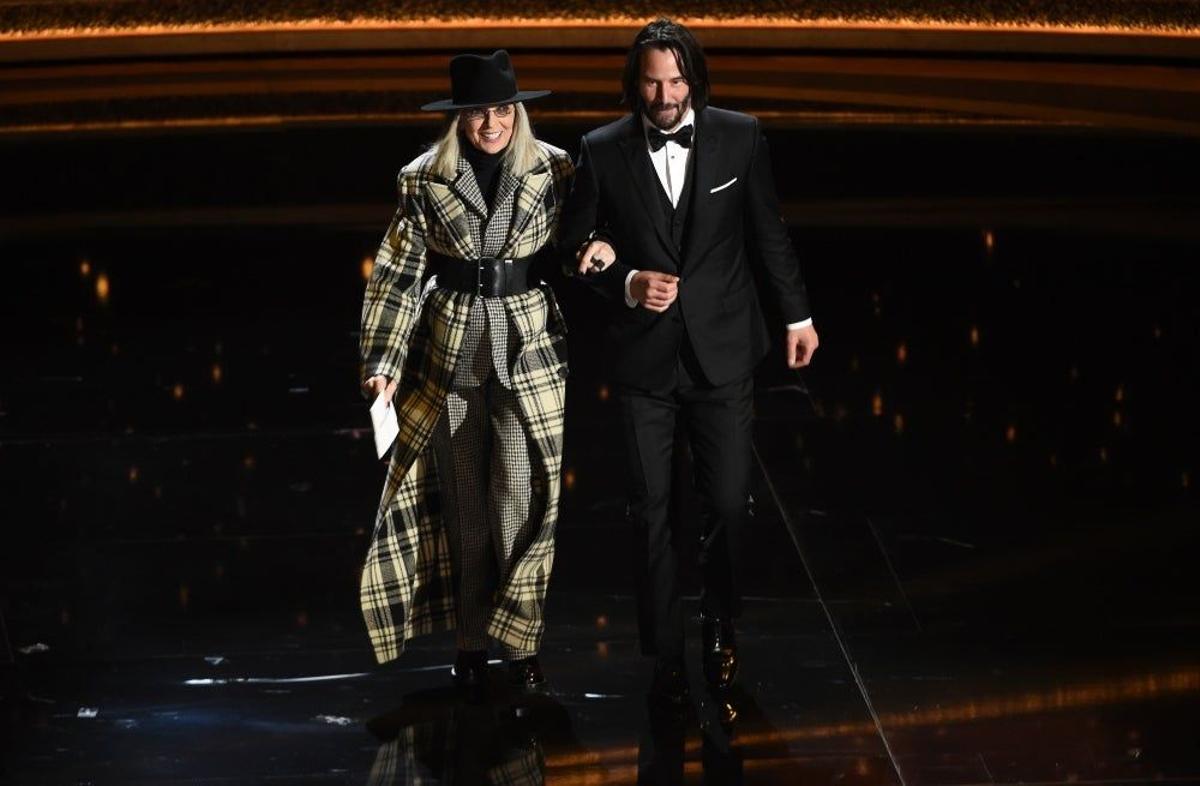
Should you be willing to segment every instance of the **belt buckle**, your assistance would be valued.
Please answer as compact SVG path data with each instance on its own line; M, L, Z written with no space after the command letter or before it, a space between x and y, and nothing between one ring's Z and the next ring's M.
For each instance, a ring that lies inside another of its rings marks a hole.
M475 261L476 267L476 287L475 292L476 296L483 296L482 285L482 271L486 258L480 258Z
M500 261L497 257L482 257L477 260L477 281L476 292L478 296L496 297L496 291L500 286L500 282L494 277L489 278L488 284L487 293L484 292L483 271L486 265L490 271L495 269L498 274L499 272L498 266L494 264Z

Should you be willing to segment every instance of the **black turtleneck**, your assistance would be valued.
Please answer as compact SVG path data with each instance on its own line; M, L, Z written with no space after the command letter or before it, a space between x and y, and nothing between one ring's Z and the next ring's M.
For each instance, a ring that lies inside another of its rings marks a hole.
M477 148L467 138L460 138L460 149L463 156L471 166L480 190L490 211L499 181L499 172L504 150L494 153L488 153Z

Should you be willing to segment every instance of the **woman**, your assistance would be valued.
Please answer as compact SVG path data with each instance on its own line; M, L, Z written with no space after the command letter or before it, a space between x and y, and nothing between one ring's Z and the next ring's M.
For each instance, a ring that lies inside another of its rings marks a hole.
M535 688L545 682L537 657L543 631L543 603L554 556L566 370L565 329L550 288L530 275L531 259L550 242L574 167L565 152L535 139L522 102L547 95L548 91L519 91L508 54L501 49L490 56L460 55L451 61L452 98L423 106L422 110L451 112L445 132L433 148L404 167L398 176L399 206L376 258L363 304L361 342L365 393L391 399L400 425L361 582L362 609L378 662L394 660L413 636L455 628L459 650L452 676L458 686L479 691L486 682L487 649L495 641L508 664L510 681L519 688Z

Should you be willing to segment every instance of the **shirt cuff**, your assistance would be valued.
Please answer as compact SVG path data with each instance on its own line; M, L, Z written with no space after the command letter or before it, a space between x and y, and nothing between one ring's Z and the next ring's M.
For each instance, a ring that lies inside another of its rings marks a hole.
M626 305L631 308L635 308L638 304L637 300L631 295L630 287L632 279L639 270L633 269L627 275L624 284L624 296Z
M790 323L786 326L788 330L796 330L811 326L813 322L812 318L808 318L794 323Z

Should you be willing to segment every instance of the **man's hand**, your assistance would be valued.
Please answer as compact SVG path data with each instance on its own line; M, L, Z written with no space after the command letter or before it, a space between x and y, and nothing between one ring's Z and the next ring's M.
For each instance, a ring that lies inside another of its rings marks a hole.
M395 381L389 381L387 377L380 375L376 375L369 378L362 383L362 391L372 400L382 392L385 396L385 400L390 404L397 385Z
M797 369L807 366L811 362L812 356L818 346L818 336L813 326L809 325L802 328L787 331L787 363L790 368Z
M577 253L578 272L581 276L599 272L611 265L615 260L615 252L609 243L602 240L593 240ZM598 271L592 267L597 264L601 267Z
M647 271L643 270L634 274L630 282L630 295L640 304L647 309L660 313L665 312L678 296L678 277L673 275L654 271Z

